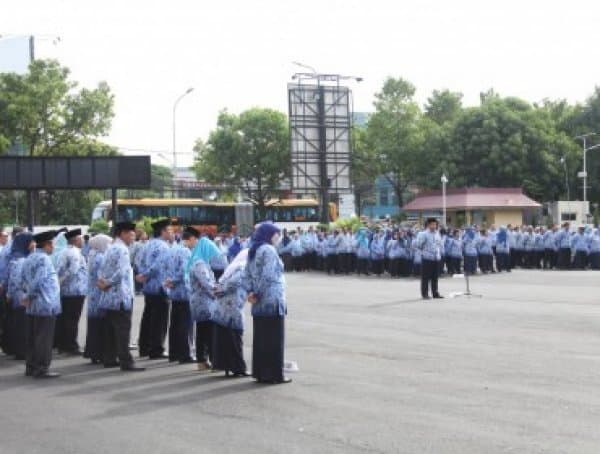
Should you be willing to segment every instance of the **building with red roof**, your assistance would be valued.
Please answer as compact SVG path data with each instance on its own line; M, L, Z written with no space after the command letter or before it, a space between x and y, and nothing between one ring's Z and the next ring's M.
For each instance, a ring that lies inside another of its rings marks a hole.
M446 197L447 224L457 226L474 224L481 225L521 225L526 214L540 210L541 204L524 195L521 188L459 188L446 190ZM403 210L409 213L418 214L420 218L431 216L441 217L443 206L442 190L432 192L425 192L418 194L414 200L404 206Z

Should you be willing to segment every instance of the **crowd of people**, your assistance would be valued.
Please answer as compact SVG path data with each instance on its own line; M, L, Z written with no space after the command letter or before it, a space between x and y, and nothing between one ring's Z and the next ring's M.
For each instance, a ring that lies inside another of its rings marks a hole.
M493 225L488 229L475 226L459 229L449 227L438 229L441 240L439 266L439 273L458 274L464 272L471 275L510 271L515 268L536 269L587 269L600 270L600 232L599 228L581 227L572 232L569 222L559 227L509 226L497 228ZM283 231L283 239L278 248L286 269L295 271L318 270L331 274L384 275L395 277L421 276L423 265L423 249L418 237L428 229L374 226L360 228L355 232L342 228L324 232L311 227L304 231L300 227L292 232Z
M225 233L211 238L190 226L176 232L167 219L152 223L152 239L130 222L116 223L113 235L82 236L81 229L48 231L34 235L20 228L13 228L11 235L0 229L0 285L1 345L5 353L25 362L27 376L51 378L59 375L49 370L54 349L63 355L82 355L93 363L109 368L118 367L124 371L141 371L134 361L130 341L134 296L143 293L144 303L137 345L139 357L183 363L197 363L198 370L221 370L234 377L250 376L243 356L244 304L252 304L253 329L252 376L261 383L285 383L291 381L283 374L284 352L284 323L286 312L284 272L317 271L341 275L349 274L421 278L421 294L424 299L441 298L436 281L441 274L510 272L514 268L539 269L600 269L600 230L583 226L573 232L567 222L560 227L509 226L488 229L471 226L463 229L439 228L436 219L429 219L423 229L375 226L359 228L356 232L345 229L319 230L313 227L282 232L271 222L260 223L252 236L247 238ZM87 326L85 348L81 350L78 340L78 327L86 300ZM168 352L164 348L168 334Z
M137 346L140 358L161 359L182 363L196 362L199 371L225 371L226 376L243 377L250 375L243 356L244 304L252 304L253 330L252 375L259 383L290 383L290 379L284 376L284 323L287 312L283 264L276 250L282 234L274 224L267 222L258 225L251 238L243 241L231 239L226 246L219 238L216 242L189 226L176 235L169 219L152 223L153 238L149 240L132 222L115 223L112 236L100 234L85 239L80 229L51 230L34 235L20 228L13 228L11 235L0 230L0 306L2 318L1 346L4 353L25 362L25 375L37 378L52 378L60 375L50 369L53 353L72 356L83 356L93 363L108 368L117 367L126 372L144 371L134 360L130 341L135 293L144 294L144 305ZM86 300L87 325L85 347L81 350L78 340L78 327ZM167 333L169 337L167 353L165 347Z

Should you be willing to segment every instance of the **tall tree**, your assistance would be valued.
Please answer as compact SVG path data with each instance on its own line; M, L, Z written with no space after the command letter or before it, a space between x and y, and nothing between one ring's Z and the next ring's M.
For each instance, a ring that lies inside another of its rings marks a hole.
M195 146L196 160L194 167L198 177L212 183L222 183L241 190L245 193L249 200L256 204L263 217L265 213L265 202L278 194L282 181L288 176L291 169L289 147L289 135L287 118L283 113L270 109L254 108L237 115L224 111L219 114L216 130L211 131L206 143L198 139Z
M434 90L430 98L429 97L425 106L425 116L436 123L442 125L456 120L462 109L462 93L452 92L448 90Z
M30 65L27 74L0 73L0 154L11 151L34 156L115 155L115 149L98 140L109 132L113 113L113 97L107 84L101 81L95 89L78 88L78 84L69 78L69 70L53 60L37 60ZM88 223L92 207L100 197L100 192L66 191L47 191L38 204L37 223ZM0 202L13 203L14 197L12 193L2 193L0 197Z
M417 183L417 176L421 175L426 165L421 154L425 140L424 131L421 124L422 114L418 105L414 100L415 88L411 83L401 78L387 78L380 92L376 93L374 103L375 113L370 117L367 128L367 144L375 154L377 158L372 164L379 174L384 176L394 188L397 196L398 205L402 207L404 200L404 195L410 185Z

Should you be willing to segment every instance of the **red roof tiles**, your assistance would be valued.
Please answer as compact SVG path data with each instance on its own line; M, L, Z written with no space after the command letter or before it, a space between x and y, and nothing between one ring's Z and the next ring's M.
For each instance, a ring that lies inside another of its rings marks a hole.
M448 189L446 193L446 208L452 210L471 209L508 209L515 208L519 209L530 208L539 208L541 205L523 194L521 188L463 188L459 189ZM412 201L404 206L403 210L410 211L416 211L439 210L443 209L442 191L436 191L434 192L425 192L420 194Z

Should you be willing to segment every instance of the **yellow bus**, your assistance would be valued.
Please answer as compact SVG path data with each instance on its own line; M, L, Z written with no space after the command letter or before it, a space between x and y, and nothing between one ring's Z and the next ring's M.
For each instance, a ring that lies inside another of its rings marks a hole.
M145 217L158 218L169 218L181 225L193 225L208 233L214 233L219 230L224 229L235 231L239 223L236 219L236 208L247 204L240 204L233 202L213 202L200 199L178 199L167 198L163 199L117 199L118 219L136 222ZM317 200L311 199L276 199L267 201L265 217L261 217L256 206L250 210L252 218L244 223L251 227L256 223L266 220L270 220L276 223L281 227L292 231L298 227L306 228L319 224L319 204ZM101 219L112 222L111 201L101 201L94 209L92 215L92 222ZM337 219L337 208L334 203L330 203L329 210L329 216L331 223Z

